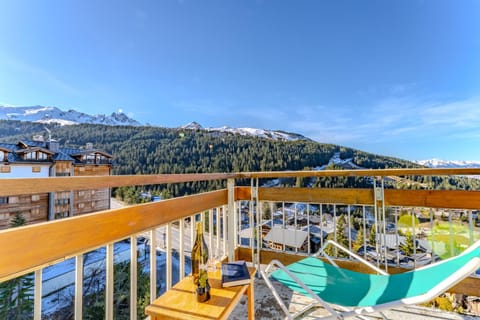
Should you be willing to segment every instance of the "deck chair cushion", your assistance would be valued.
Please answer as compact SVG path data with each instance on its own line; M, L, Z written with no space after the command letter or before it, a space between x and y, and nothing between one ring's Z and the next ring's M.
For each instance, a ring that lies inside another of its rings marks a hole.
M400 300L407 298L419 296L427 293L448 277L452 275L474 257L480 257L480 248L455 258L443 261L428 267L399 274L389 275L364 274L333 266L315 257L308 257L286 267L293 273L324 301L334 304L353 307L367 307ZM308 296L308 293L289 277L287 273L278 268L270 276L293 290Z

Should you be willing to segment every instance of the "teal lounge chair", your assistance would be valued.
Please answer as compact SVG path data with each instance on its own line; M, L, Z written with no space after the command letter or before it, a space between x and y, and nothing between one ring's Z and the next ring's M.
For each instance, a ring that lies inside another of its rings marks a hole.
M390 275L353 253L332 241L328 241L316 255L305 258L286 267L277 260L273 260L261 273L268 286L288 319L292 319L306 312L308 308L321 305L331 314L320 319L343 319L347 317L358 317L388 309L404 305L412 305L430 301L476 271L480 266L480 240L457 256L404 273ZM333 245L347 252L376 271L379 274L366 274L352 271L338 267L324 252L326 245ZM272 278L295 291L315 299L313 303L306 308L294 314L290 314L285 304L272 284ZM324 254L332 264L326 263L317 258L318 254Z

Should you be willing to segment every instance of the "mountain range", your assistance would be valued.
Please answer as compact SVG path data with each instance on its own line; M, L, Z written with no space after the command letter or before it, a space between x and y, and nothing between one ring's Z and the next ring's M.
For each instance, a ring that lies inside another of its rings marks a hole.
M101 114L95 115L91 115L73 110L64 111L56 107L36 106L13 107L7 106L0 106L0 120L11 120L26 121L40 123L57 123L61 125L72 125L85 123L90 124L117 125L122 125L141 126L142 124L121 112L113 113L109 116ZM234 128L225 126L218 128L205 128L196 122L192 122L180 127L180 129L193 130L202 130L213 133L234 134L245 136L251 136L281 141L311 140L300 134L286 132L279 130L269 130L250 128Z
M115 112L108 116L103 114L91 115L76 111L72 109L64 111L56 107L36 106L15 107L5 106L0 106L0 119L7 120L13 120L26 121L40 123L57 123L61 125L71 125L84 123L93 124L116 125L128 125L137 126L142 125L137 121L132 119L123 113L120 112L116 113Z
M41 123L56 123L61 125L88 124L99 124L115 126L115 125L142 126L140 122L129 117L121 112L113 113L108 116L103 114L91 115L71 109L66 112L56 107L36 106L13 107L11 106L0 106L0 120L14 120ZM312 141L312 140L300 134L287 132L279 130L270 130L251 128L234 128L226 126L215 128L205 128L197 122L192 122L177 128L181 130L200 130L214 134L218 132L218 135L226 134L258 137L278 141L296 141L301 140ZM480 167L480 162L470 161L446 161L438 159L431 159L427 160L413 161L416 163L425 167L438 168L452 168L475 167Z
M234 128L226 126L221 127L217 128L205 128L195 121L179 127L182 129L193 130L203 130L209 132L214 132L245 136L251 136L273 140L280 141L288 141L307 140L311 141L311 139L299 134L286 132L279 130L270 130L251 128Z
M414 161L416 163L420 165L432 168L476 168L480 167L480 162L478 161L467 161L461 160L463 161L456 160L458 161L449 161L433 158L433 159Z

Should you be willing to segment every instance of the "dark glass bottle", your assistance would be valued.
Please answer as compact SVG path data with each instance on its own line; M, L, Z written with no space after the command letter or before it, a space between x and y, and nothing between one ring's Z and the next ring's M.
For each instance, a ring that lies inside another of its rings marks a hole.
M207 270L207 264L209 255L208 252L208 248L205 242L203 237L203 233L202 222L196 222L196 239L194 245L192 249L191 257L192 265L192 274L194 285L197 291L197 296L198 300L202 302L208 300L210 296L209 289Z

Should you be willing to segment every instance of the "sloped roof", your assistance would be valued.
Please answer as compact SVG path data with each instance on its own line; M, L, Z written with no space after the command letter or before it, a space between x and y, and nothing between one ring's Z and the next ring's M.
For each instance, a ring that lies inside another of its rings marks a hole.
M103 156L111 158L113 156L103 151L95 149L88 150L80 149L80 150L74 153L71 153L71 156L75 157L77 156L81 156L91 154L99 154Z
M18 154L21 154L33 152L38 151L52 155L55 153L47 149L42 147L38 147L34 146L35 147L29 146L26 148L24 148L16 150L14 151Z
M264 240L280 244L284 244L290 247L300 248L304 243L308 236L308 232L300 230L288 228L285 228L274 226L264 238Z
M26 162L32 162L32 160L24 160L21 155L25 153L40 151L47 154L52 155L52 161L69 161L78 164L84 163L75 157L82 155L95 153L100 154L108 158L112 158L112 156L107 153L100 150L88 150L76 148L64 148L60 147L57 152L48 149L47 142L23 140L15 144L9 143L0 143L0 149L9 153L6 161L13 163Z
M39 147L46 148L46 142L38 141L22 140L17 143L18 148L23 146L23 148L34 147Z

